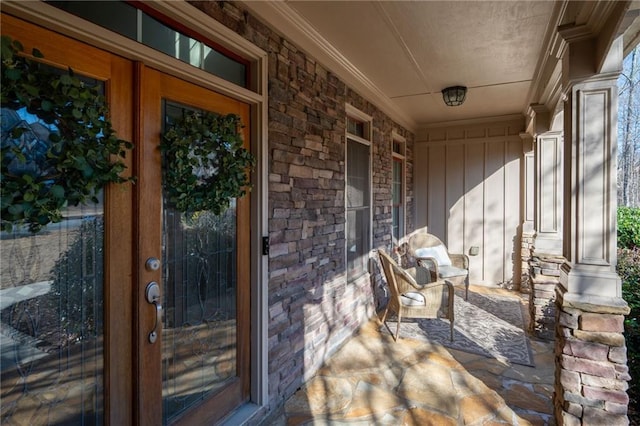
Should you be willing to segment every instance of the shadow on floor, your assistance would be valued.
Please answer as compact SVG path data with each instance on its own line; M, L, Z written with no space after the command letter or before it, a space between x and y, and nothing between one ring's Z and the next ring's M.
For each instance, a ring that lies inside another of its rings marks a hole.
M304 425L313 424L438 425L479 425L483 424L536 425L554 425L553 404L554 363L553 342L530 339L535 367L512 364L483 356L447 348L436 343L405 338L395 343L390 335L380 332L381 324L376 318L363 326L356 335L334 354L316 374L286 402L282 416L268 424ZM514 296L518 294L505 290L472 286L470 290L478 294L501 294ZM526 297L522 303L526 330Z

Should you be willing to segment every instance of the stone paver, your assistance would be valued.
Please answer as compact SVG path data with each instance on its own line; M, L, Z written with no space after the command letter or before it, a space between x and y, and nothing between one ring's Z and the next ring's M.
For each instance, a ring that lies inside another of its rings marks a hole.
M404 339L394 342L392 338L379 332L380 322L375 319L368 323L329 360L312 379L286 402L283 417L275 420L273 424L300 425L484 425L554 425L553 408L554 360L553 343L537 340L530 341L536 367L515 365L473 354L452 350L436 344ZM471 286L472 291L503 293L507 290ZM527 315L527 304L523 301L523 315Z

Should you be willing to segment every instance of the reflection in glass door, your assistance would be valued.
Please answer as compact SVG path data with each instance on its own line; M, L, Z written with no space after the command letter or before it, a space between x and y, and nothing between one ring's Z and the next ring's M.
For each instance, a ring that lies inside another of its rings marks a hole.
M14 227L11 232L0 232L0 344L1 362L0 423L4 425L49 424L102 424L104 416L103 401L103 353L104 307L103 303L104 251L104 210L101 195L99 204L65 208L61 222L49 224L34 234L22 226ZM23 110L3 108L1 113L3 149L11 145L22 152L26 160L11 162L3 173L29 173L36 179L45 179L52 170L45 155L49 148L49 134L58 130ZM12 138L10 129L17 126L26 130L17 138Z
M219 215L206 211L182 213L167 203L168 196L164 193L162 242L163 250L163 304L165 311L162 346L163 404L164 422L170 421L190 407L203 401L237 376L237 325L236 220L236 205L235 200L226 211ZM169 102L164 102L165 126L170 126L186 111L185 107Z

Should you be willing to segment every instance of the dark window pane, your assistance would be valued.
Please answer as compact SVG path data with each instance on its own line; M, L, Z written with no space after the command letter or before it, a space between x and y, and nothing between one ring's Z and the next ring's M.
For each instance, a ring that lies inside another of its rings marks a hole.
M246 66L239 62L235 61L224 55L206 46L204 48L205 55L204 53L203 69L210 73L218 76L226 80L242 86L246 86Z
M392 195L392 235L396 240L400 238L404 232L403 213L404 209L403 188L404 184L403 173L403 161L398 159L394 159L393 164Z
M142 43L146 45L199 68L201 64L201 56L202 44L196 40L180 33L168 27L146 14L142 14Z
M347 252L348 280L356 279L367 271L367 266L368 254L370 245L369 240L370 230L370 211L368 207L363 209L347 211Z
M402 151L403 144L400 142L394 141L393 144L393 152L399 154L403 155L404 154Z
M348 117L347 120L347 132L356 136L363 138L368 139L365 133L366 125L364 122Z
M56 7L120 34L131 39L137 40L137 9L134 7L124 2L108 1L50 1L49 4Z
M369 146L349 140L347 151L347 208L354 207L368 206L370 194L369 171Z
M164 23L126 3L121 1L50 1L49 4L127 37L210 73L228 81L243 87L247 87L247 65L243 62L214 49L170 27ZM138 13L141 17L139 28L138 24Z

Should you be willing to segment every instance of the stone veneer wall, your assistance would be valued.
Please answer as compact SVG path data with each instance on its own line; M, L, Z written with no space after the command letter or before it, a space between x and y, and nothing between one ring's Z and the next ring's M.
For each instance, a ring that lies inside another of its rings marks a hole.
M530 332L537 337L542 339L551 340L555 339L556 309L555 299L556 295L556 288L559 284L560 268L565 259L561 256L539 254L534 252L530 262L530 271L531 295L529 301L530 321Z
M562 287L558 285L557 296L556 382L555 389L555 419L562 425L628 425L627 409L629 401L627 393L628 383L631 378L628 372L626 347L623 332L624 316L629 313L629 307L624 303L613 305L594 297L583 296L570 300Z
M523 231L521 239L521 250L520 255L521 259L521 271L520 292L528 294L531 293L531 283L530 264L533 254L534 246L533 246L535 235L534 233L524 232Z
M268 296L269 311L268 362L270 410L276 409L340 346L375 312L374 290L382 283L379 274L347 284L345 266L345 150L346 102L373 117L372 163L373 167L373 247L391 247L391 232L392 129L407 140L406 160L407 212L413 212L412 178L413 135L393 122L373 105L345 85L339 78L253 16L236 3L199 1L192 4L244 37L268 53L269 234L270 242ZM407 230L412 230L414 219L407 214Z

